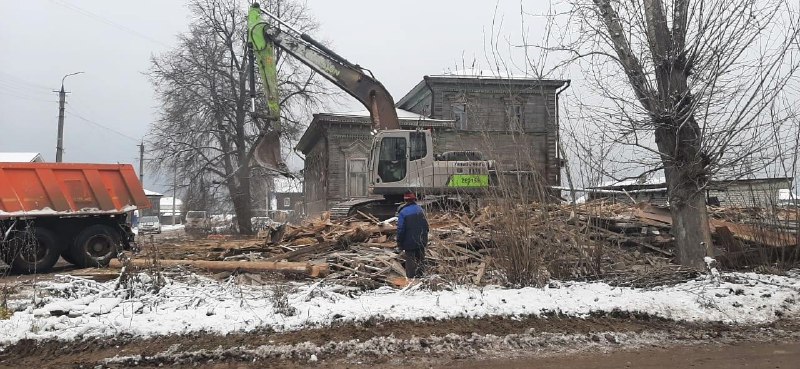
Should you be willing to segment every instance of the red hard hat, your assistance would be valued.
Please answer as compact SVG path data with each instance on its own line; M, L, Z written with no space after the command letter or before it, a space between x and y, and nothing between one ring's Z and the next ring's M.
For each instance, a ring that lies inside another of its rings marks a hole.
M412 192L408 192L404 194L403 199L406 201L414 201L417 199L415 194Z

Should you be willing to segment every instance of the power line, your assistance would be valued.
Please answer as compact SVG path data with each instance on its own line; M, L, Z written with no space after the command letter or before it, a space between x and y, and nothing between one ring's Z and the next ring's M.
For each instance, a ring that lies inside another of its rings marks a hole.
M5 76L0 76L0 85L15 89L24 90L28 92L35 93L48 93L53 89L42 87L38 85L9 78Z
M114 133L120 136L131 140L138 143L141 139L133 137L118 131L114 129L101 124L86 118L76 113L70 111L69 114L85 122L97 127Z
M9 96L13 98L27 100L41 102L53 103L57 103L59 101L53 100L46 100L44 99L27 96L20 95L12 93L5 91L0 91L0 95Z
M158 40L112 20L64 1L56 0L50 0L50 1L87 17L92 18L113 27L154 43L169 47L170 46Z
M0 74L5 75L7 80L10 82L28 86L29 88L33 88L38 89L50 91L52 89L46 86L31 82L28 81L15 76L15 75L5 72L0 70Z

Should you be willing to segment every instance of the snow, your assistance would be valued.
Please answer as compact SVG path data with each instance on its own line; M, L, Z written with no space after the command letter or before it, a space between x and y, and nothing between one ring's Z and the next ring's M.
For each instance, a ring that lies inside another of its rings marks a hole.
M792 193L790 189L779 189L778 196L779 200L784 201L789 201L796 200L799 196L793 193Z
M179 224L175 225L162 225L161 229L163 233L164 232L169 231L180 230L184 229L185 225L183 224Z
M469 68L465 68L452 71L446 71L440 75L435 75L431 77L446 77L453 78L453 77L474 79L474 78L497 79L528 79L539 80L534 76L530 76L522 74L516 74L494 70L488 70L471 67Z
M432 119L422 115L408 111L402 109L396 108L397 114L399 119L406 120L421 120L440 121L442 120ZM337 113L328 113L331 115L341 116L364 117L370 117L369 111L365 110L358 111Z
M744 273L728 273L716 278L705 276L677 285L646 289L615 287L599 282L553 282L545 288L517 288L452 286L449 290L429 290L418 284L399 290L388 287L362 292L322 281L311 284L296 284L284 297L296 313L287 313L275 291L268 286L240 286L228 281L220 282L196 275L167 278L164 287L152 293L153 280L146 274L137 275L135 288L115 290L116 281L101 283L72 276L59 276L56 281L40 282L38 288L49 293L49 297L39 298L34 308L29 297L9 300L9 307L16 311L9 320L0 321L0 346L15 343L22 339L75 339L112 336L123 333L144 337L201 332L231 333L265 329L280 331L295 330L370 319L403 320L442 319L466 317L543 315L557 313L579 318L602 312L637 312L679 321L702 322L722 322L730 324L763 324L786 318L797 318L800 314L800 274L793 272L785 276Z
M29 216L50 216L61 215L70 216L78 214L84 215L87 214L115 214L131 212L138 208L134 205L124 205L121 209L107 210L101 210L97 208L83 208L78 210L74 210L57 211L51 208L47 207L40 209L25 211L21 211L7 212L0 209L0 218L8 217Z
M629 179L618 181L615 180L602 182L599 187L609 187L624 186L643 185L641 186L650 185L666 185L666 178L662 176L648 176L642 180L637 178Z
M43 161L39 153L31 152L0 152L0 162L18 162L22 163L37 162L41 162Z
M174 198L174 203L175 207L173 209L173 197L163 197L159 200L160 210L160 214L163 216L172 216L174 211L178 216L180 214L180 210L183 204L182 200L178 198Z
M143 189L146 196L164 196L163 194L153 191L147 189Z

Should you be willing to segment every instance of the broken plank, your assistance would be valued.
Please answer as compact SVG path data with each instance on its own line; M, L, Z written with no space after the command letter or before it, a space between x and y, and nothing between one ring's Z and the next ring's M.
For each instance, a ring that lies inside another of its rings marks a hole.
M601 227L594 226L590 226L590 228L599 231L604 234L608 236L616 239L623 242L629 242L648 249L662 254L669 257L673 257L674 256L672 252L668 251L634 239L618 233L605 229Z
M264 260L269 261L275 261L286 260L290 261L304 255L320 253L325 252L332 250L336 247L336 243L332 242L327 242L305 247L296 250L273 256Z
M357 213L376 224L380 224L380 220L373 216L369 214L363 212L359 210L357 210Z

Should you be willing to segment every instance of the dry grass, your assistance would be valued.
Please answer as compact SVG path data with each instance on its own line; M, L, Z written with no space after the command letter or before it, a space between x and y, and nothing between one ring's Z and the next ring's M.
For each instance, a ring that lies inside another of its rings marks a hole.
M8 301L8 297L13 291L12 287L6 286L0 286L0 320L6 320L10 319L14 312L8 308L7 301Z

